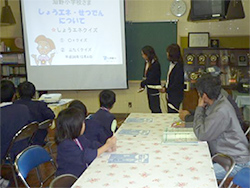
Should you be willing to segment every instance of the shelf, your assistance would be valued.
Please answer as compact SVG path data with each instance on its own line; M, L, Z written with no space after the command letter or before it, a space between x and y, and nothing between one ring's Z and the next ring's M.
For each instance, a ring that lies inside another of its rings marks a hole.
M6 52L0 52L0 54L15 54L24 53L24 51L22 50L18 51L14 51Z
M25 61L24 58L24 51L22 50L16 50L18 51L4 52L0 52L0 70L1 74L0 78L3 79L11 80L14 84L16 87L21 83L27 80L26 67Z
M8 66L13 67L11 66L16 67L25 67L25 64L21 63L0 63L1 66Z
M11 77L26 77L26 74L12 74L8 75L2 75L3 78L9 77L13 78Z

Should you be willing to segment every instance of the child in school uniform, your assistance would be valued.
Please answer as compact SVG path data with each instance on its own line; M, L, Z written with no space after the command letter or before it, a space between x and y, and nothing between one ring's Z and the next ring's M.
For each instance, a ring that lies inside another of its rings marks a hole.
M111 128L112 123L118 124L117 123L115 117L110 111L116 101L116 96L114 92L110 90L103 90L99 95L100 108L96 113L91 116L92 118L93 119L99 121L104 128L105 130L105 134L107 135L106 139L107 139L113 135ZM117 128L116 129L117 131Z
M49 108L45 102L41 101L37 101L33 100L34 95L35 97L36 90L35 85L30 82L26 81L21 83L18 86L18 92L20 96L20 99L15 101L14 104L22 104L28 107L28 108L30 112L32 121L36 121L40 123L46 120L55 118L55 115L53 111ZM41 145L42 146L46 144L45 139L48 133L48 130L44 129L39 129L34 136L32 143L37 145Z
M79 100L74 100L69 104L69 108L72 107L80 109L82 111L86 118L85 121L85 127L84 136L89 140L92 142L95 142L99 144L99 146L102 146L104 144L105 144L107 136L105 133L105 130L103 126L101 126L100 122L92 118L90 114L88 117L88 114L86 106Z
M67 173L72 174L78 177L82 174L90 163L98 156L107 151L114 151L116 147L116 137L112 137L108 139L104 145L98 148L95 147L83 134L85 130L85 126L84 119L85 121L85 116L82 111L76 108L68 108L60 112L56 120L56 132L55 139L58 146L57 149L57 162L58 166L57 170L56 175L67 174Z

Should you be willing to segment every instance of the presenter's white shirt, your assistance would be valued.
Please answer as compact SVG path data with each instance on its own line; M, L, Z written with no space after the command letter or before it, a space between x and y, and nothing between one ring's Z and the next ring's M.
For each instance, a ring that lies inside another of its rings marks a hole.
M168 88L169 82L169 78L170 74L174 67L175 67L176 63L170 62L169 68L168 71L166 83L165 87Z
M146 62L145 70L144 75L145 79L146 77L146 75L150 64L153 64L155 62L154 58L151 62L147 61Z
M12 102L2 102L4 103L0 103L0 107L4 107L8 105L12 105L14 103Z

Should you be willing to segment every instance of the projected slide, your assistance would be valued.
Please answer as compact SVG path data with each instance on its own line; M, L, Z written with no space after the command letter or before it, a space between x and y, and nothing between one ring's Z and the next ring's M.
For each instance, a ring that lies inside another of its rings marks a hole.
M34 83L38 90L51 90L94 89L114 89L127 88L126 66L124 10L124 0L21 0L21 8L24 38L25 54L27 69L28 80Z
M121 64L121 40L120 34L121 27L113 27L120 23L120 17L119 0L70 0L66 1L54 0L45 0L41 1L31 0L26 2L24 7L25 15L25 20L27 24L28 46L30 54L30 62L32 66L49 65L91 65L98 64L102 65L109 64Z

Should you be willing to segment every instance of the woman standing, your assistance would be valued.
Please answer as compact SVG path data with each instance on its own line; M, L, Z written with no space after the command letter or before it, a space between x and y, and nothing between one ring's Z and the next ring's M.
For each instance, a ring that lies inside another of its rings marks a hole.
M166 51L167 55L167 57L170 62L169 68L167 76L165 88L161 91L166 92L166 98L168 106L168 113L179 113L174 109L179 109L179 108L184 96L184 79L183 60L181 54L179 45L177 44L171 44L171 45L167 47Z
M161 85L161 70L159 62L154 50L151 46L144 46L141 51L142 57L145 61L145 65L143 75L143 79L140 84L140 90L138 91L143 91L147 86L147 94L149 107L152 113L161 113L159 93L158 89L153 89L152 86ZM151 89L150 87L151 85Z

